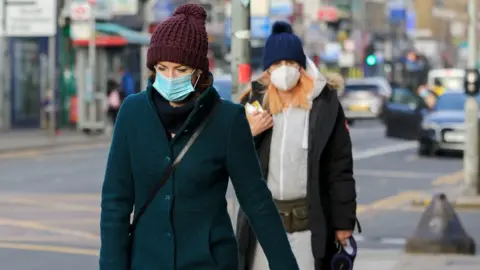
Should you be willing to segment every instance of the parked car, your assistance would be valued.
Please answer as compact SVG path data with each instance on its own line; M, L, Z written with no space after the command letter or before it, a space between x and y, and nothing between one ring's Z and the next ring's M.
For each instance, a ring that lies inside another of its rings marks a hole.
M455 91L448 91L437 99L437 101L433 109L429 110L422 98L410 90L405 88L394 88L390 99L385 110L386 137L399 138L409 140L419 140L418 153L421 156L429 156L434 155L443 150L463 151L464 141L465 124L464 105L466 96L463 92Z
M464 105L467 97L463 92L451 91L439 97L433 111L424 117L421 124L418 153L422 156L431 156L436 154L441 151L447 150L452 151L463 151L465 140L465 116ZM479 97L476 101L480 101Z
M400 138L408 140L416 140L419 136L421 128L421 124L425 115L429 114L429 110L423 99L417 95L415 91L402 87L395 87L392 92L392 94L385 107L384 112L384 121L386 128L386 136L389 137Z
M350 123L359 119L375 119L383 116L382 115L384 106L391 94L391 86L385 78L377 77L371 77L373 78L357 79L351 79L347 80L344 92L340 97L340 101L345 112L345 114Z

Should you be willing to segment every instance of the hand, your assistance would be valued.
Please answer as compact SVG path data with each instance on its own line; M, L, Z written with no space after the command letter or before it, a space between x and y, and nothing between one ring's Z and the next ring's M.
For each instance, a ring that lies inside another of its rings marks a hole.
M253 113L248 115L248 121L250 125L251 131L253 136L256 136L260 134L273 126L273 119L271 115L267 112L255 112Z
M347 239L351 237L353 232L354 231L348 230L337 230L335 234L336 234L336 239L341 245L346 246L347 244Z

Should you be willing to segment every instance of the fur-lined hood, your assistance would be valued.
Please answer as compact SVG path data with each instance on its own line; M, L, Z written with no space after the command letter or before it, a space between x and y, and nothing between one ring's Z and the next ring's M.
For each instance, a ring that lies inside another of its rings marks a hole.
M307 57L307 67L306 72L314 79L315 83L313 94L311 98L312 100L316 98L322 92L326 85L328 85L328 89L333 90L338 92L336 93L340 95L344 92L345 83L344 79L340 74L336 73L328 73L324 74L320 72L311 59Z
M320 72L312 60L308 57L307 58L307 67L306 71L309 76L314 80L314 86L310 100L313 100L320 95L323 90L327 84L327 80L325 76Z

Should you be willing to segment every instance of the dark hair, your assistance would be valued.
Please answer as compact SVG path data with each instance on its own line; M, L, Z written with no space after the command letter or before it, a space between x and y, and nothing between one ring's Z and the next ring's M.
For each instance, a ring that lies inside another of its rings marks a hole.
M441 80L439 78L435 78L434 80L434 84L437 86L443 86Z

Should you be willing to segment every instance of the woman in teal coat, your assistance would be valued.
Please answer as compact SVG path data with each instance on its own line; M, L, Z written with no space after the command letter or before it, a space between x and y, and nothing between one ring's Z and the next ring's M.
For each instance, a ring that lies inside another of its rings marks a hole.
M247 214L269 261L270 270L297 270L298 266L287 239L284 227L262 175L245 111L243 107L221 99L213 87L207 59L208 41L205 25L206 13L199 5L187 4L178 8L170 18L158 25L152 36L147 57L147 67L155 72L146 91L127 97L120 110L115 128L102 191L100 270L232 270L238 268L238 252L225 197L229 178L231 179L242 208ZM162 175L206 118L208 122L173 173L159 190L138 222L132 240L129 235L130 217L133 209L135 216L148 199L149 195L161 179Z

